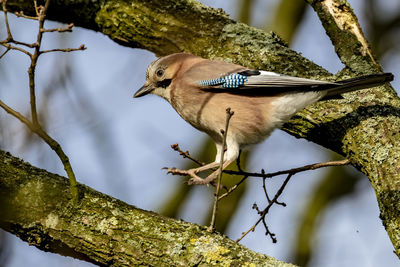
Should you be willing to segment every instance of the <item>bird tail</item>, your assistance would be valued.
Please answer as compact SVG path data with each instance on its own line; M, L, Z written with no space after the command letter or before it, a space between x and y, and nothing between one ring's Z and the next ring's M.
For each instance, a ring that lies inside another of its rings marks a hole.
M381 73L379 74L374 74L353 78L343 80L335 82L338 86L328 89L327 90L327 95L324 97L329 97L337 95L344 93L358 90L365 89L381 85L394 79L393 73Z

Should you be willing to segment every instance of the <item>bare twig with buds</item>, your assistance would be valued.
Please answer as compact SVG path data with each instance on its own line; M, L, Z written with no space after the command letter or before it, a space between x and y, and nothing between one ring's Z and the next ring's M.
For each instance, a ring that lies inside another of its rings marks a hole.
M83 45L77 48L59 48L47 50L41 50L42 38L44 33L49 32L71 32L74 25L71 23L65 28L44 29L44 23L46 18L46 14L51 0L46 1L44 6L40 5L38 6L36 1L34 1L36 16L28 16L20 12L15 13L17 16L38 21L38 34L35 42L31 43L20 42L14 39L11 30L8 19L8 13L6 4L7 0L2 0L1 3L4 14L5 24L7 35L6 39L0 41L0 45L7 49L0 55L0 59L4 57L9 51L14 50L19 51L29 56L31 62L28 71L29 81L30 103L31 119L29 119L0 100L0 107L26 125L29 129L40 137L56 152L62 163L69 179L72 198L75 203L77 203L79 199L77 184L74 172L68 157L64 152L58 142L48 135L39 122L37 113L36 96L35 92L36 88L35 83L35 72L39 56L46 53L55 52L69 52L81 50L85 50L87 48ZM33 48L33 52L27 50L21 47Z

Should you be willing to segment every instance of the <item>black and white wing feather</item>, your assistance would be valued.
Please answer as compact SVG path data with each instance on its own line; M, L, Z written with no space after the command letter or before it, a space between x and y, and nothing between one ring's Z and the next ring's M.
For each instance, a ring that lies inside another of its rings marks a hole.
M393 80L393 74L389 73L379 73L333 82L309 79L279 74L274 72L253 70L246 70L241 72L231 73L215 79L205 80L199 81L199 84L205 89L209 88L214 89L219 89L217 88L228 90L233 93L244 93L248 88L254 93L264 94L269 92L274 93L280 93L291 91L298 91L302 92L313 91L326 91L327 96L334 96L339 94L356 90L364 89L380 85L385 82L389 82Z
M258 89L269 88L286 88L285 92L289 89L298 90L303 90L307 91L312 90L318 90L317 88L322 86L326 87L327 86L338 86L334 83L323 81L302 78L284 75L272 72L253 70L248 70L229 74L215 79L199 81L199 84L205 87L218 87L224 89L253 89L260 88Z
M293 88L300 87L298 88L304 87L304 89L310 89L328 85L335 86L336 84L331 82L302 78L284 75L266 71L258 71L259 75L251 75L247 76L247 81L243 83L243 85L239 88L250 88L283 87ZM242 75L247 73L245 71Z

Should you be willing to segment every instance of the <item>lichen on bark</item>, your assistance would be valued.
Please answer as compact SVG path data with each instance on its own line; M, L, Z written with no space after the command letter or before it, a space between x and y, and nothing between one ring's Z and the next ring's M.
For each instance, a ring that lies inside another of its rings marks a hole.
M66 178L45 171L32 166L0 150L0 227L18 236L32 245L44 250L92 262L99 265L110 266L131 266L135 265L158 266L209 266L213 265L236 266L293 266L259 253L254 252L218 233L209 233L201 226L165 217L152 212L142 210L94 190L84 185L79 186L82 197L79 206L74 206L69 198L69 184Z

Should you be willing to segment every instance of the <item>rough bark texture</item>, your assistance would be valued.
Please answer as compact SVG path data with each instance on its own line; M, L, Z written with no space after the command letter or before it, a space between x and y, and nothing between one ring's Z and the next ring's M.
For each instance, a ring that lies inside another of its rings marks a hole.
M185 51L209 58L219 58L254 68L270 70L291 75L321 79L334 79L330 73L288 48L279 37L231 20L223 11L206 7L193 0L110 1L60 1L53 1L48 18L67 23L72 22L80 26L102 32L119 43L128 46L146 49L160 55L181 51ZM349 158L354 166L366 174L375 190L381 213L381 218L395 248L396 254L400 256L400 126L400 101L390 84L368 90L345 94L344 99L320 102L305 109L284 126L284 130L293 135L318 143ZM355 16L345 0L336 0L312 1L308 0L317 12L342 61L348 67L339 75L344 76L372 73L381 69L374 58L363 36ZM29 1L8 1L14 5L10 9L18 10L23 9L25 13L32 13L32 7Z
M208 266L212 265L225 266L293 266L262 254L254 252L217 233L213 234L206 232L205 227L169 218L147 211L139 209L96 191L84 185L80 185L81 202L79 206L72 206L69 197L69 184L67 179L32 166L0 150L0 223L1 227L40 249L89 261L99 265L110 266Z
M346 132L342 139L342 150L346 156L351 158L353 164L367 175L375 191L380 209L380 216L395 249L396 254L400 258L400 127L400 112L399 99L391 86L383 90L369 90L365 92L361 92L356 95L357 99L348 98L351 102L360 101L359 106L345 117L352 116ZM357 18L347 1L339 0L327 0L319 2L314 1L311 4L318 15L324 27L334 46L338 56L346 67L341 73L369 73L382 71L381 67L376 60L358 22Z

